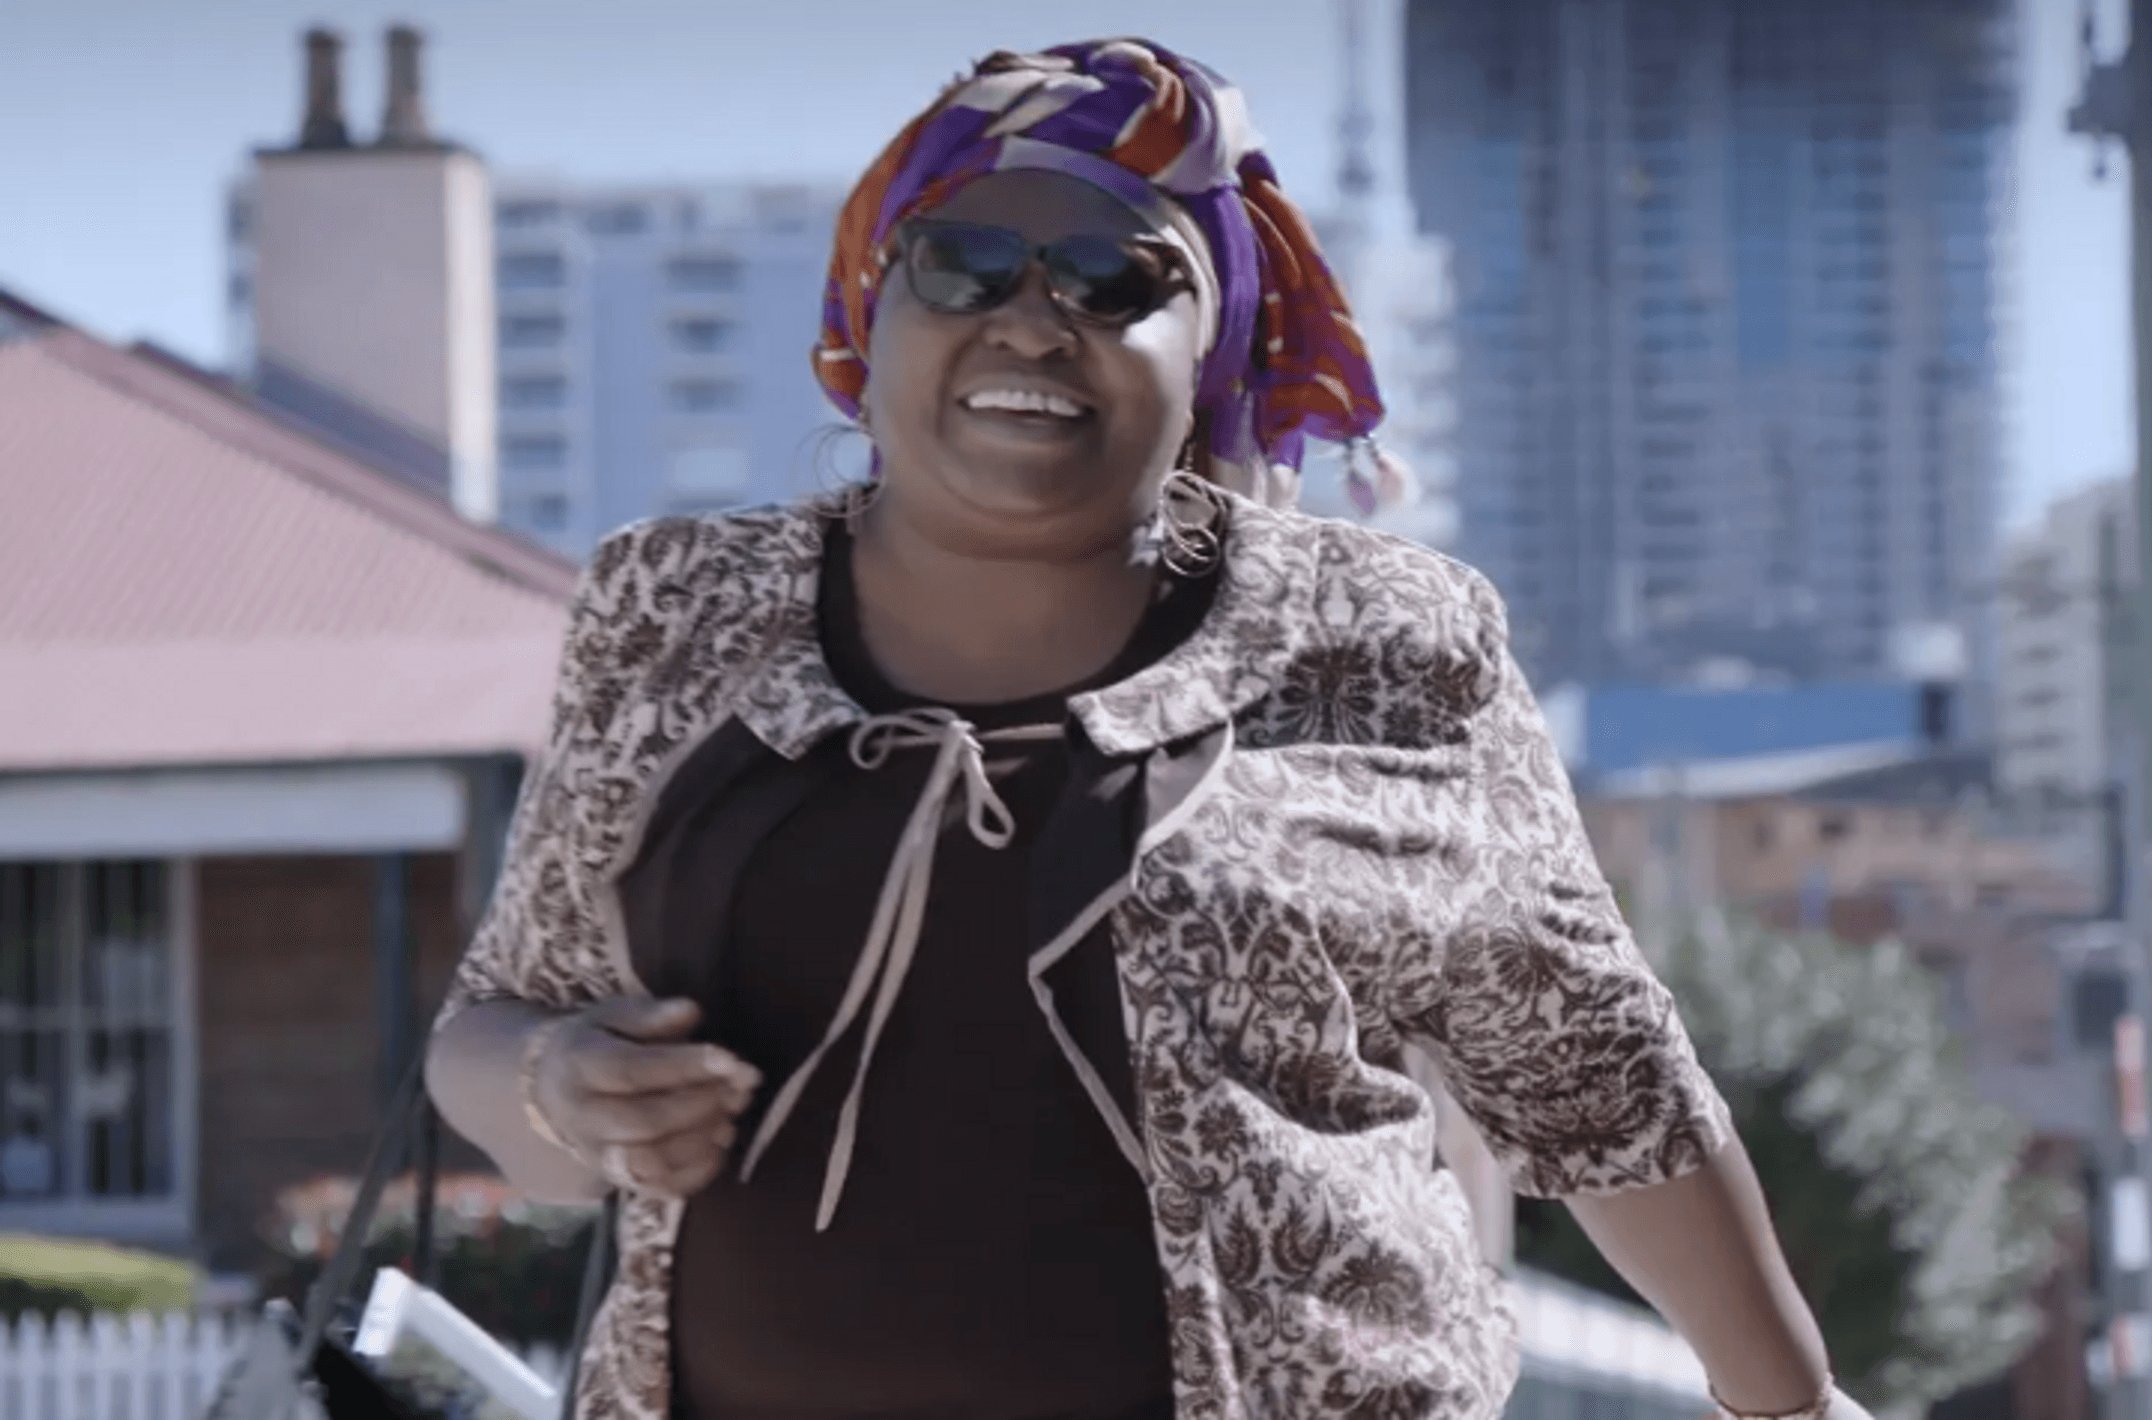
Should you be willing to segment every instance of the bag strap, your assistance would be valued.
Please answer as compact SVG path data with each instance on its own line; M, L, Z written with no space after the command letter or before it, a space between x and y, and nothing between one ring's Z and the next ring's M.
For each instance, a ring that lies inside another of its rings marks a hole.
M294 1357L298 1376L308 1375L325 1337L336 1305L350 1288L363 1261L364 1244L388 1180L401 1160L402 1148L417 1112L427 1105L424 1083L425 1050L418 1050L386 1112L386 1120L373 1145L360 1186L329 1265L309 1291L301 1337Z
M415 1138L418 1154L414 1264L420 1284L433 1287L436 1268L435 1213L439 1163L439 1119L424 1084L425 1049L418 1050L387 1111L385 1123L374 1141L359 1188L330 1263L309 1291L300 1339L292 1357L297 1378L310 1376L339 1300L349 1291L363 1262L365 1242L387 1184L403 1157L403 1146ZM572 1420L582 1357L599 1303L609 1282L619 1214L619 1194L609 1193L593 1226L593 1237L588 1249L562 1392L561 1420Z
M413 1247L413 1276L422 1285L436 1290L439 1259L436 1226L440 1165L441 1123L440 1116L429 1095L422 1095L415 1124L416 1173L415 1228Z

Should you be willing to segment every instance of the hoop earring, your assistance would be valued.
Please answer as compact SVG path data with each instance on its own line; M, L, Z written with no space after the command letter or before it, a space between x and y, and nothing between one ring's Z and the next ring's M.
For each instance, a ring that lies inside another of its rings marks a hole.
M839 491L837 511L852 531L856 532L859 519L877 502L882 493L884 484L878 477L870 480L848 484Z
M1159 559L1169 572L1186 580L1195 580L1214 572L1222 559L1222 542L1217 528L1226 510L1212 486L1184 467L1176 467L1161 484L1158 505Z

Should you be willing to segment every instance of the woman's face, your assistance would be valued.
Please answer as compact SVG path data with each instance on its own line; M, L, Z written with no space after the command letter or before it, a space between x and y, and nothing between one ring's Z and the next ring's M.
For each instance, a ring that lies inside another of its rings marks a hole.
M866 416L882 462L886 499L955 532L1080 554L1120 539L1150 516L1158 488L1190 430L1200 340L1197 298L1182 284L1163 306L1124 328L1074 321L1052 304L1041 266L1034 261L1013 297L983 314L945 314L920 303L898 266L882 282L870 343ZM928 215L1010 228L1038 245L1081 233L1121 238L1152 233L1140 217L1104 190L1064 174L1012 170L976 180ZM1071 402L1082 411L1074 417L994 408L995 391L1042 393Z

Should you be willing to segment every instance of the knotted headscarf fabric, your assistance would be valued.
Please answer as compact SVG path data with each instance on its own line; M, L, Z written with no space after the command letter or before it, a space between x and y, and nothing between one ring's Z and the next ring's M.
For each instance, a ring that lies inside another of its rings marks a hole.
M1365 512L1404 493L1403 470L1368 442L1384 412L1363 339L1303 212L1283 193L1238 90L1212 71L1147 40L1117 39L1058 47L1039 54L995 53L950 87L890 143L861 178L840 213L826 288L822 331L813 355L816 376L840 411L856 418L869 376L869 336L893 233L906 218L938 206L966 184L993 172L1027 168L1063 172L1104 187L1167 233L1192 226L1208 268L1206 328L1212 338L1197 379L1196 410L1205 417L1212 467L1246 490L1270 487L1274 468L1297 473L1308 437L1345 444L1351 496Z

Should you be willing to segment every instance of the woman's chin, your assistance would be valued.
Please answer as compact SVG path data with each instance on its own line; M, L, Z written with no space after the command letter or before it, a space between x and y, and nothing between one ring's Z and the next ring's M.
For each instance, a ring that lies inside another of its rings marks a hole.
M1092 459L1037 459L1008 459L952 470L946 480L951 492L967 507L1001 519L1054 520L1083 515L1091 522L1105 507L1126 508L1127 491L1115 489L1115 474Z

